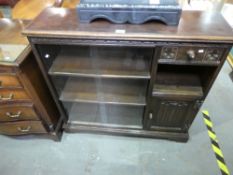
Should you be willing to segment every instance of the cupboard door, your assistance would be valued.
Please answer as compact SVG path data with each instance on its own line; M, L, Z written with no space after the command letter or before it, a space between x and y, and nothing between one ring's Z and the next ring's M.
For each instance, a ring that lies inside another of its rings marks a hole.
M174 131L184 131L188 128L189 124L185 122L192 121L191 117L192 118L194 118L197 111L194 107L196 102L183 100L176 101L178 100L161 99L163 98L154 97L152 101L152 104L151 109L148 115L147 125L147 129L155 130Z

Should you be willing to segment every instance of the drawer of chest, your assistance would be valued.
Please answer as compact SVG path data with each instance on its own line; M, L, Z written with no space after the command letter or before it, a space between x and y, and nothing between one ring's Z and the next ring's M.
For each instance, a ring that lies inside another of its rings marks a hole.
M12 105L1 105L0 108L0 122L16 121L20 120L39 120L39 119L34 109L32 104L24 105L26 104L16 104Z
M14 122L0 123L0 134L11 135L16 135L33 134L40 134L47 133L47 132L43 125L40 121L22 121L18 122Z
M191 46L163 46L159 57L159 62L161 63L165 62L190 63L215 64L219 64L224 54L225 50L225 48L217 47L212 47L204 45L204 46L193 45Z
M15 75L12 75L0 74L0 88L20 88L22 87L18 79Z
M17 101L15 102L20 101L30 101L30 98L24 90L20 89L8 90L10 89L0 89L0 102L6 102Z
M5 73L11 74L17 71L17 68L16 67L8 66L0 65L0 74L7 74Z

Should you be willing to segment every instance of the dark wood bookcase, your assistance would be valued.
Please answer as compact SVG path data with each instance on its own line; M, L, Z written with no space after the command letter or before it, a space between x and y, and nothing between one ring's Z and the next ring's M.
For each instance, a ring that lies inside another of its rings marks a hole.
M80 24L75 10L48 8L23 31L28 37L41 69L61 114L67 118L63 127L66 132L93 132L119 134L135 136L163 138L180 141L188 141L188 130L207 95L219 72L231 47L233 39L232 32L230 28L219 14L212 14L211 19L215 18L218 22L218 29L215 21L207 22L209 16L199 12L183 12L180 23L178 27L165 26L164 24L149 23L142 25L118 25L103 21L98 21L88 24ZM126 32L117 33L119 29ZM196 25L191 29L191 23ZM59 16L62 10L63 17Z

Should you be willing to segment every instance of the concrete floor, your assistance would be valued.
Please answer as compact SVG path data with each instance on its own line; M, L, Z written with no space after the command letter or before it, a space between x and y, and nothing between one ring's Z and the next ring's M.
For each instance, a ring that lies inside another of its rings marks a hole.
M42 175L46 174L53 175L71 175L75 174L84 175L127 175L131 174L136 175L164 175L168 174L179 175L201 175L220 174L213 151L212 151L206 128L203 122L200 111L190 130L190 139L188 143L178 143L164 140L137 138L114 136L87 134L64 134L62 142L58 143L50 140L39 139L27 140L17 140L0 135L0 175ZM233 172L233 134L232 136L233 120L232 114L233 108L233 84L228 75L231 70L227 62L226 62L216 82L202 108L208 109L212 117L220 144L230 171Z

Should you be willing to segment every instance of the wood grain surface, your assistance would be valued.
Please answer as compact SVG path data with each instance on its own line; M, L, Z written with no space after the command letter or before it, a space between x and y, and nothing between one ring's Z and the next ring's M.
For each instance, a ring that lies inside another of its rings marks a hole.
M14 7L12 10L12 18L15 19L20 19L29 20L33 19L43 10L48 7L55 6L61 6L62 1L58 0L20 0Z
M27 45L28 43L28 41L26 37L21 34L21 32L28 23L28 21L16 20L12 20L7 18L3 18L1 19L0 20L0 44L20 44Z
M233 32L231 28L220 14L215 12L186 11L183 11L180 21L179 26L167 26L167 25L155 22L150 22L142 25L122 24L113 24L109 22L105 21L98 21L90 23L80 23L79 20L78 15L75 9L55 8L47 8L25 29L23 33L30 36L52 37L73 38L109 39L126 40L156 40L183 41L187 40L192 41L212 41L220 42L227 41L232 43L233 39ZM121 32L117 32L120 30Z
M79 4L80 0L63 0L62 7L67 8L77 8L75 7Z

